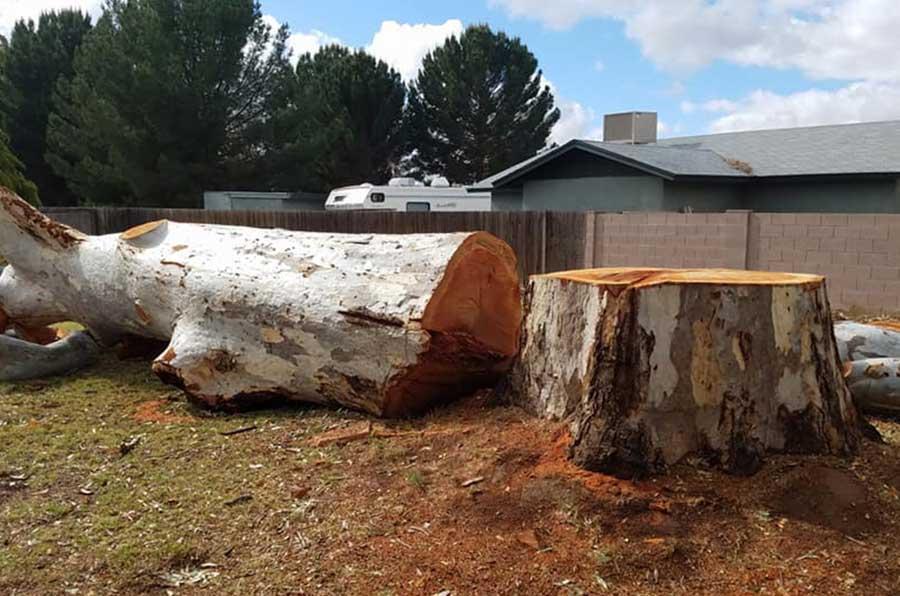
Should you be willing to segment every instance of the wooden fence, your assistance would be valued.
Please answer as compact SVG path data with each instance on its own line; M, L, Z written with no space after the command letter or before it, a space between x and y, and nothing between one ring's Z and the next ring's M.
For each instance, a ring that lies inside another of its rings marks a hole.
M556 212L475 212L441 213L276 211L215 211L180 209L122 208L45 208L44 212L51 217L90 234L118 233L136 225L160 219L181 222L221 224L306 231L345 233L382 233L387 234L438 233L485 230L503 239L517 252L521 272L526 275L544 272L578 268L584 265L585 214Z

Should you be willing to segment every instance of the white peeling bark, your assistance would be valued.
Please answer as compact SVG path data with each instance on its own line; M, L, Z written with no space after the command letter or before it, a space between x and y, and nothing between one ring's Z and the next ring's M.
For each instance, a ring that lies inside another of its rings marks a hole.
M571 454L576 463L590 469L625 475L659 471L690 456L734 473L754 472L767 452L853 453L860 437L857 414L839 368L823 277L761 272L714 270L600 269L531 277L527 291L521 353L509 380L514 399L544 417L570 421L572 437Z
M0 278L0 307L13 322L70 319L81 323L106 345L132 334L171 342L152 366L159 376L205 404L217 407L237 407L274 397L347 407L385 416L404 415L495 379L507 369L516 350L521 315L515 257L508 245L487 233L427 234L401 236L312 233L156 221L118 235L88 237L45 218L7 190L0 191L0 251L11 264Z

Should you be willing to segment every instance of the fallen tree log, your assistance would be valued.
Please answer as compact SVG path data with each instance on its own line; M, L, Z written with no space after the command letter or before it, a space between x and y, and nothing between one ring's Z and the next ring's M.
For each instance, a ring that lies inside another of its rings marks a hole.
M110 345L127 335L169 341L167 349L154 361L153 369L163 380L183 388L192 397L207 406L237 408L276 398L343 406L383 416L402 416L495 380L507 370L517 349L521 312L516 257L507 244L485 232L396 236L310 233L159 221L139 226L119 235L87 236L43 216L8 190L0 190L0 252L11 263L0 278L0 308L13 324L40 325L59 320L79 321L103 344Z
M97 344L85 333L77 332L48 345L35 344L0 333L0 381L17 381L35 379L72 372L88 365L95 361L99 350Z
M834 330L841 361L849 361L864 360L874 358L900 358L900 332L877 326L847 321L835 323Z
M844 374L849 388L858 407L866 412L896 415L900 413L900 358L875 358L862 360L849 361L844 364Z
M521 354L510 376L512 399L544 417L571 422L571 458L584 468L624 475L656 472L692 456L733 473L751 473L759 467L766 452L847 454L856 450L860 435L856 410L841 375L823 277L809 275L723 270L598 269L533 276L528 283Z

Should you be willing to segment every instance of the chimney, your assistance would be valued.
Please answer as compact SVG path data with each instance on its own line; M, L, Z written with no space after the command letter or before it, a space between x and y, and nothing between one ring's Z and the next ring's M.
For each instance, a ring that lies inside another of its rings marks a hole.
M604 115L603 141L613 143L640 144L653 143L657 142L657 112L638 112L637 111Z

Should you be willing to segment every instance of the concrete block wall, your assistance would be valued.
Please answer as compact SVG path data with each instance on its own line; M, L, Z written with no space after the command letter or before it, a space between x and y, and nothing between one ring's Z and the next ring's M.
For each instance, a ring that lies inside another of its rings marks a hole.
M586 267L637 266L727 268L816 273L826 276L831 304L836 308L859 308L867 311L900 312L900 214L802 214L737 212L698 214L655 213L593 214L594 250L586 252Z
M743 269L746 265L748 213L687 214L656 212L645 213L597 214L602 226L602 236L595 234L595 238L602 237L602 259L595 266L615 267L620 266L640 266L685 268L708 267L735 268Z
M900 312L900 214L752 214L748 261L749 267L755 269L820 273L828 278L829 299L833 306L840 308L854 307L874 311Z

